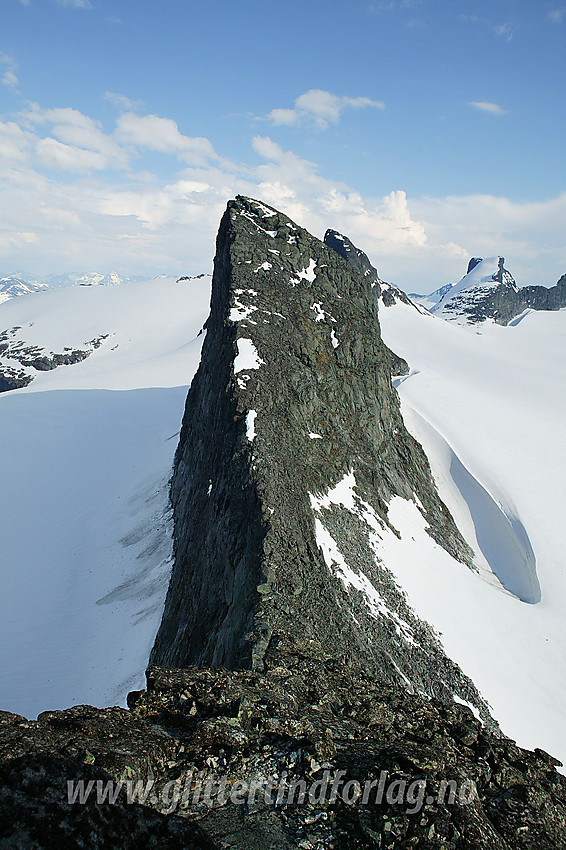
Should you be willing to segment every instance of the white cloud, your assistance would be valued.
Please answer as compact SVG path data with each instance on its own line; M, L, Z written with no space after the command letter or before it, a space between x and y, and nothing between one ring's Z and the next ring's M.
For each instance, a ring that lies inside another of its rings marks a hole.
M508 23L502 23L494 27L493 31L495 35L503 38L507 41L511 41L513 37L514 33L514 29L512 25Z
M500 106L493 102L483 101L475 102L477 101L472 101L467 104L471 106L480 111L495 115L500 115L507 114L505 110Z
M62 143L55 138L47 137L38 141L36 147L37 162L43 167L78 173L88 173L94 170L104 170L107 166L107 160L103 155L97 152Z
M208 139L201 137L189 137L180 133L177 124L173 120L152 115L140 116L129 111L121 115L117 122L116 138L121 142L139 148L156 151L166 154L174 154L190 164L199 165L205 165L208 160L219 159Z
M68 7L88 9L92 9L92 5L89 0L57 0L58 4L62 6Z
M33 135L23 130L19 125L14 122L0 122L0 162L8 166L25 162L28 158L28 154L30 147L34 141Z
M110 102L121 110L124 111L132 111L139 108L142 104L142 102L133 100L122 94L113 92L107 92L104 93L104 99Z
M553 23L560 24L565 20L566 16L566 7L562 7L549 11L547 16Z
M426 243L426 234L421 224L410 215L405 191L395 191L382 198L366 198L346 185L329 180L318 175L316 165L299 157L290 151L285 151L268 137L256 136L252 142L254 150L269 162L258 167L256 173L260 197L295 218L314 232L322 235L328 226L341 229L356 241L365 246L364 250L390 255L402 249L421 247Z
M59 108L44 110L34 103L29 110L22 116L24 121L31 126L47 124L51 125L51 136L38 142L37 151L43 165L77 172L82 170L86 172L111 168L128 168L129 156L125 149L113 138L101 130L100 124L74 108Z
M355 97L339 96L320 89L312 89L300 95L295 101L294 108L278 108L271 110L267 117L274 125L292 125L304 122L312 123L320 129L326 129L330 123L337 123L343 111L348 108L357 109L370 107L384 109L385 103L365 97Z
M19 82L17 74L18 65L14 58L0 51L0 65L4 67L4 71L1 74L0 79L3 85L17 92Z
M468 256L485 256L504 255L507 259L507 265L520 285L533 283L554 284L560 275L566 272L566 264L564 256L563 223L566 218L566 193L537 202L516 202L504 197L487 195L451 196L443 198L422 198L411 201L411 209L423 224L432 244L452 242L464 247ZM439 279L439 285L447 280Z

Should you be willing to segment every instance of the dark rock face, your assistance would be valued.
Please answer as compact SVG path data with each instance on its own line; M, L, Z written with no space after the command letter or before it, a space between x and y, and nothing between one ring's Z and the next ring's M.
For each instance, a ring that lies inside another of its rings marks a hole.
M519 290L519 294L524 305L523 309L544 310L554 311L566 307L566 274L562 276L554 287L535 286L537 285L523 287Z
M378 296L386 307L392 306L397 300L407 304L412 303L406 293L391 284L380 279L377 271L365 253L354 245L349 238L332 229L327 229L323 243L330 247L351 263L358 272L369 279Z
M456 694L474 703L489 721L488 711L473 685L445 655L431 629L414 615L386 566L376 558L366 517L371 515L377 534L391 532L387 506L394 495L416 500L433 538L458 559L471 566L471 553L435 490L424 452L403 426L397 396L391 385L389 356L380 338L376 304L369 276L360 275L338 255L279 212L241 196L228 204L218 235L211 309L200 367L189 392L171 488L175 522L175 563L162 621L152 654L152 662L168 666L207 665L264 669L270 644L282 634L314 640L342 659L360 658L373 675L435 696ZM335 487L351 487L352 510L347 510L339 501L316 502ZM347 566L324 554L321 541L330 537ZM347 585L343 569L356 576Z
M325 234L324 243L350 262L356 270L365 277L369 279L378 299L382 300L384 306L391 306L398 300L407 303L411 303L405 293L380 279L377 270L371 264L367 255L353 244L350 239L334 230L328 229ZM386 346L384 346L388 353L392 376L400 376L409 374L409 366L405 360Z
M469 274L482 260L482 258L471 258L468 264L467 271L466 273Z
M273 656L268 672L151 668L147 676L147 690L130 694L130 710L82 707L43 714L36 722L5 713L0 714L0 847L5 848L204 848L347 850L390 848L430 850L553 850L566 846L566 781L555 769L556 761L542 751L526 752L507 739L488 733L465 706L428 699L382 683L355 663L346 666L309 641L302 643L282 638L268 647ZM68 782L75 790L77 781L94 786L84 803L69 802ZM97 801L97 784L116 794L116 802ZM139 782L144 798L131 792Z

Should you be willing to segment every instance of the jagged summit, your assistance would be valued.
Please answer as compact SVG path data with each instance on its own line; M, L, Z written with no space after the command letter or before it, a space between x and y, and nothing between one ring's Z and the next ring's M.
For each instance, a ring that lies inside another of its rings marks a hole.
M446 318L462 317L470 323L488 318L497 318L500 314L499 306L511 292L516 293L518 288L512 276L504 267L504 258L500 256L485 259L481 258L471 258L466 275L456 284L448 289L431 311Z
M407 296L395 287L379 278L377 270L372 266L366 254L355 246L349 238L332 229L328 229L325 234L324 243L345 259L361 274L369 280L378 300L380 299L384 305L391 306L397 299L409 303ZM402 376L409 374L409 366L405 360L386 347L390 362L391 376Z
M194 664L260 668L276 662L278 635L311 640L337 656L358 658L371 673L426 693L458 694L485 710L475 688L446 657L431 630L414 616L384 563L389 546L402 545L402 535L388 515L393 499L423 529L454 557L455 570L472 564L472 555L435 490L424 452L405 429L391 383L387 353L380 337L377 307L371 280L281 213L258 201L239 196L228 204L218 233L211 306L201 363L189 392L171 488L175 522L175 562L163 619L152 654L153 663L181 666Z
M526 310L556 310L566 306L566 274L562 277L554 287L534 286L519 287L511 274L504 266L505 259L500 256L485 259L474 257L469 260L466 275L455 285L448 284L425 297L412 293L409 297L430 311L446 319L466 324L474 324L489 320L505 326Z
M379 286L384 283L379 277L377 270L373 266L365 253L354 245L348 237L343 235L337 231L332 229L327 229L324 238L324 244L330 247L346 259L348 259L357 270L363 275L370 278L372 285Z

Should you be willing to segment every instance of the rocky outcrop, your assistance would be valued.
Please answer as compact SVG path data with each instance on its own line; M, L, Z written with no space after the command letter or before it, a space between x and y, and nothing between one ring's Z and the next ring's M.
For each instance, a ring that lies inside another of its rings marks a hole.
M147 690L129 694L130 710L81 707L43 714L35 721L0 713L0 846L20 850L58 847L119 848L244 848L248 850L373 850L377 848L436 850L555 850L566 845L566 781L555 769L556 761L542 751L526 752L507 739L489 734L466 706L427 699L381 683L355 663L347 666L310 642L290 642L283 637L268 648L274 659L268 672L151 668L147 676Z
M392 389L388 354L380 338L377 306L369 276L357 273L347 261L280 213L256 201L240 197L229 203L218 234L211 308L200 366L189 392L171 488L175 525L175 560L164 614L152 654L152 663L182 667L190 664L265 669L271 643L282 634L320 642L329 652L348 661L355 657L380 679L435 696L458 696L473 703L489 722L488 710L472 684L449 659L429 627L417 619L375 548L384 536L400 533L388 521L388 505L395 495L416 504L433 538L463 564L472 565L472 554L436 492L424 452L403 426L396 392Z
M0 333L0 393L24 387L30 384L38 372L50 371L64 365L71 365L81 362L91 355L94 350L98 349L109 335L102 335L84 343L86 349L76 349L66 348L60 353L49 352L35 345L27 345L23 340L18 338L18 331L23 330L18 325Z

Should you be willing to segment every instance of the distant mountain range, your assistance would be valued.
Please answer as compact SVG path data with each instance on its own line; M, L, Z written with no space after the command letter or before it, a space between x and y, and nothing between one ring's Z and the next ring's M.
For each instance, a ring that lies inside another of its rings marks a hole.
M32 274L22 270L18 270L0 278L0 303L15 297L50 288L67 287L77 285L87 286L98 285L115 285L129 281L135 282L145 280L145 276L137 276L123 277L112 271L107 274L96 272L69 272L60 274L38 275Z

